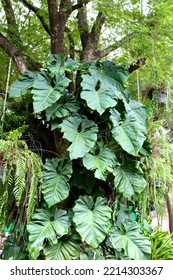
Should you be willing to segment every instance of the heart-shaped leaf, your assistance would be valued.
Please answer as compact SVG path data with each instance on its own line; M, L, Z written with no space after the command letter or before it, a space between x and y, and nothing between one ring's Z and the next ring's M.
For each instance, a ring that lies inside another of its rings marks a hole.
M52 211L51 211L47 209L38 209L36 214L33 215L32 221L28 224L27 229L30 235L29 236L29 242L28 249L30 253L35 260L38 256L41 249L42 250L44 246L44 240L48 240L49 244L53 245L57 244L57 237L59 238L64 235L68 233L70 224L68 216L66 211L61 209L57 210L56 208Z
M37 76L37 72L25 71L25 73L18 79L12 83L10 90L10 97L19 97L24 94L27 93L28 90L31 89Z
M105 238L109 231L110 225L111 213L112 211L110 207L108 207L106 199L105 199L101 197L97 197L95 204L92 197L90 196L81 196L76 202L74 209L73 207L74 215L73 220L76 225L76 229L82 238L83 242L84 241L92 247L96 249L99 245Z
M97 70L96 72L91 70L92 75L82 75L82 77L83 81L82 81L81 85L83 89L81 93L81 98L85 100L86 100L88 107L99 112L100 115L103 114L107 107L108 108L113 107L117 104L118 94L120 94L118 90L108 81L110 80L101 77L101 73L99 74Z
M95 147L91 149L90 153L85 155L83 159L83 163L86 168L90 170L95 170L95 177L97 178L105 181L107 176L107 173L113 171L113 166L115 166L116 162L117 162L115 154L115 152L109 148L103 145L105 144L101 142L98 142L96 146L95 144Z
M122 249L124 250L124 254L134 260L148 260L151 252L151 248L150 243L147 237L146 237L142 234L139 226L135 221L127 220L123 223L124 229L124 230L119 229L116 227L113 228L110 234L109 240L111 243L114 249Z
M54 103L60 98L62 94L64 89L69 85L70 80L63 74L56 73L54 79L49 76L48 76L47 72L43 71L43 72L38 73L37 77L35 80L32 91L33 95L34 103L33 101L34 108L34 112L40 112L44 110L50 106Z
M147 116L146 109L145 105L141 104L141 103L134 100L131 100L129 103L125 102L124 103L126 111L127 112L131 112L131 116L132 115L135 117L136 121L140 123L142 125L146 126L146 122Z
M64 199L68 197L69 193L70 186L68 182L71 176L72 172L72 164L69 160L62 158L63 159L54 158L50 160L47 159L43 170L43 178L42 193L44 194L44 198L48 205L50 207L64 200Z
M44 253L47 261L48 260L72 260L77 259L80 253L80 247L81 239L80 239L78 234L72 234L74 235L70 235L64 236L58 240L56 245L50 246L44 248Z
M98 130L97 126L93 121L89 120L85 117L81 117L73 116L75 117L70 117L64 120L59 126L61 127L61 131L65 133L64 134L63 137L69 141L72 142L68 149L70 153L70 158L71 160L76 159L79 157L83 157L94 145L97 139L97 134Z
M122 193L124 197L129 198L129 199L136 193L141 193L144 189L146 185L146 182L144 178L142 173L137 169L131 169L133 170L122 168L124 167L118 167L114 169L113 173L115 177L114 180L114 184L118 191Z
M115 65L112 61L106 60L101 63L102 71L104 74L105 75L109 77L115 81L116 81L116 86L118 90L122 91L124 88L124 83L127 81L128 77L128 73L124 66L119 65Z
M74 96L71 94L63 94L58 101L51 106L46 109L46 117L49 122L51 120L49 119L61 118L65 117L69 115L73 112L77 112L79 108L77 103L75 100Z
M146 138L146 131L147 133L146 127L136 120L136 118L131 111L126 114L124 122L121 118L121 115L117 110L113 109L111 111L111 118L113 125L112 133L113 137L118 143L122 148L124 150L128 153L135 156L138 156L138 153L142 147L144 142Z

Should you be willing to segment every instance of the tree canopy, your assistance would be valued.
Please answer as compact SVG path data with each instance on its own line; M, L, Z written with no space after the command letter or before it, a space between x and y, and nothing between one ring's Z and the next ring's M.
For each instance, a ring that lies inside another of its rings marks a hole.
M163 61L169 61L172 42L172 34L171 30L172 22L172 2L169 0L160 1L152 0L148 1L134 0L110 0L105 5L105 1L93 1L86 0L70 1L42 0L36 1L22 0L18 1L12 0L1 0L0 40L1 54L5 53L12 58L21 74L27 69L37 69L49 53L63 53L74 59L82 61L97 61L109 55L116 60L122 56L127 68L130 67L130 72L151 60L154 56L156 61L160 67Z

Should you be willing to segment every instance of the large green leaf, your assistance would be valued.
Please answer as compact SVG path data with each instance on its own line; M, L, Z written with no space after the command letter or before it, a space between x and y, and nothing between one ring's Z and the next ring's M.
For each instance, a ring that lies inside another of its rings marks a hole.
M46 109L46 117L49 122L50 119L61 118L67 116L71 113L73 112L77 112L79 108L77 103L75 100L74 96L71 94L63 94L58 101L51 106Z
M123 90L124 88L124 83L127 81L128 77L128 73L124 66L119 65L115 65L112 61L106 60L101 63L103 73L109 77L117 81L117 87L119 90Z
M118 191L122 193L124 197L129 198L129 199L136 193L141 193L144 189L146 185L146 182L144 178L142 173L136 168L132 169L127 169L123 167L119 167L115 168L113 173L115 177L114 180L114 184Z
M100 115L103 114L106 109L107 108L114 107L117 103L118 95L120 96L121 95L115 86L112 85L109 81L109 79L107 79L98 72L100 71L91 70L90 71L92 75L82 75L82 77L83 81L82 81L81 85L83 89L81 93L81 98L85 100L86 100L88 107L99 112Z
M95 203L95 205L93 199L91 196L81 196L76 202L74 209L73 207L74 215L73 220L76 225L76 229L77 231L80 235L83 241L84 241L92 247L96 249L99 245L105 238L109 231L110 225L111 213L112 211L110 207L108 207L106 199L102 198L103 197L98 197Z
M66 62L65 59L64 54L60 53L62 54L53 54L49 55L49 56L46 63L45 64L46 68L52 73L50 74L54 74L58 72L62 74L66 71L69 72L75 71L76 70L80 67L80 63L75 62L75 61L70 58L67 58Z
M138 121L136 119L133 112L129 111L125 116L125 120L124 121L121 119L121 115L117 110L113 109L111 111L111 118L113 125L112 133L113 137L118 143L122 148L124 150L128 153L135 156L138 156L138 153L142 147L145 140L147 131L145 126L143 125Z
M24 94L27 93L28 90L32 88L33 85L36 78L37 74L36 72L26 71L25 72L19 79L18 79L12 83L10 90L10 97L19 97Z
M135 117L136 121L140 123L142 125L146 126L146 122L147 116L145 104L144 106L142 103L132 100L129 103L125 102L124 101L125 108L127 112L131 112L131 116L132 115Z
M51 211L47 209L38 209L36 214L33 215L32 221L28 224L27 229L29 233L29 242L28 249L32 258L36 259L43 248L44 246L44 242L46 239L49 243L49 244L53 245L57 244L57 237L59 238L68 233L70 224L68 216L66 211L64 210L54 208L52 211Z
M145 260L149 259L151 251L150 243L147 237L144 236L141 232L139 225L134 221L129 220L125 220L123 224L123 230L116 227L113 228L110 234L109 240L111 243L114 249L122 249L124 250L124 254L130 257L130 259L139 260Z
M68 149L68 150L70 154L70 158L71 160L76 159L79 157L83 157L86 153L90 151L90 150L94 145L97 139L97 134L98 130L97 126L93 121L89 120L85 117L81 117L73 116L75 117L70 117L64 120L59 126L61 127L61 131L65 133L63 137L69 141L72 142Z
M45 66L51 74L53 77L55 73L59 73L63 74L65 71L63 65L64 65L64 61L65 59L64 54L60 53L61 54L50 54L47 59L45 65Z
M50 207L62 201L66 198L68 197L69 193L70 186L68 182L71 176L72 172L72 165L70 161L66 159L62 158L63 159L54 158L50 160L47 159L43 170L43 178L42 193L44 194L44 198L48 205Z
M50 106L54 103L60 98L62 94L64 89L69 85L70 80L63 74L56 73L55 77L53 78L49 77L47 73L48 72L43 71L43 72L38 73L37 78L34 83L32 91L33 95L34 103L33 101L34 108L34 112L40 112L44 110Z
M48 260L72 260L77 259L80 253L80 247L81 239L80 239L78 234L72 234L74 235L70 235L64 236L58 240L57 244L53 246L49 246L44 248L44 253L47 261Z
M95 177L97 178L105 181L107 177L108 172L112 172L113 170L112 168L114 167L117 161L116 159L115 152L109 148L103 145L105 144L101 142L99 142L95 147L91 149L90 153L85 155L83 159L83 163L86 168L90 170L95 170Z

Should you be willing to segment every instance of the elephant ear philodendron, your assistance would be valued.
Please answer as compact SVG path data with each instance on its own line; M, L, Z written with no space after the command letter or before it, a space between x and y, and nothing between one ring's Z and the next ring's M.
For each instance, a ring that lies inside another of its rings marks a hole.
M90 196L84 196L79 198L76 202L75 206L73 209L74 213L73 222L75 223L77 232L79 233L83 241L84 241L89 245L94 248L97 248L102 241L104 240L110 229L111 223L111 215L112 211L110 207L109 208L106 202L106 199L99 197L97 199L95 203L94 202L92 197Z
M52 246L48 246L44 248L44 253L47 261L48 260L71 260L76 259L79 257L80 251L80 246L81 240L78 234L74 233L76 234L69 234L59 239L58 238L57 244Z
M46 240L49 244L54 245L58 243L57 238L59 238L62 236L67 234L69 230L70 222L69 223L69 218L66 211L61 209L57 210L55 207L53 212L52 208L51 210L45 209L38 209L36 214L34 214L33 219L33 221L28 224L27 229L30 234L29 236L29 240L30 242L28 246L28 250L32 258L33 259L37 259L38 255L39 257L40 251L44 248Z
M130 258L130 259L137 260L146 260L150 258L151 250L150 243L147 237L144 236L141 232L140 226L134 221L127 219L120 228L116 227L114 227L110 233L110 235L109 240L113 248L117 250L124 250L124 254Z
M68 78L67 79L63 73L62 75L58 73L54 76L53 82L54 82L52 85L52 80L50 77L49 78L45 72L37 74L37 79L36 79L33 85L33 89L32 90L34 102L33 101L34 107L34 111L37 113L42 111L46 109L53 104L58 100L59 100L62 95L65 88L69 85L70 81Z
M69 155L71 160L76 159L79 157L83 157L86 153L90 151L90 150L94 145L97 139L97 134L98 130L97 126L93 121L89 120L85 117L80 118L82 117L73 116L75 117L70 117L63 121L60 125L61 130L64 134L64 138L73 143L68 147Z
M110 119L112 120L113 125L112 134L113 138L117 141L122 148L124 150L128 153L134 156L138 156L138 154L143 145L144 142L146 138L146 134L147 132L146 127L136 120L136 117L135 117L133 112L130 111L126 113L125 118L126 119L122 120L121 115L117 110L113 109L111 111L111 115Z
M122 193L125 198L131 199L132 196L136 194L140 194L144 189L145 188L147 183L143 176L142 172L135 168L128 169L122 166L115 168L113 172L114 176L114 185L120 193Z
M26 103L27 119L31 119L35 123L37 137L43 145L42 148L50 159L43 158L41 187L41 201L38 202L40 209L36 209L34 214L27 226L27 230L29 234L29 243L27 247L30 259L37 259L41 256L49 260L66 260L88 258L105 259L111 254L114 259L148 259L150 255L150 244L148 240L143 234L138 223L129 220L129 208L124 205L122 211L122 202L127 201L127 205L134 205L138 212L134 214L137 219L142 216L139 212L143 203L142 199L147 185L143 171L146 158L151 150L147 136L147 113L144 105L131 99L130 93L126 90L128 74L123 66L118 66L110 61L78 63L69 58L65 58L64 54L51 54L40 71L34 72L27 71L16 81L11 85L10 97L16 97ZM41 132L39 136L37 130ZM28 176L27 181L31 181Z
M72 172L72 166L71 162L67 159L63 158L62 159L54 158L50 160L46 160L46 162L43 169L43 179L42 192L44 196L44 198L48 205L50 207L62 201L68 197L70 188L69 180L71 176Z
M90 153L87 153L83 158L83 163L86 168L90 170L95 170L95 178L102 179L100 180L106 181L107 175L109 172L113 172L113 170L116 164L118 164L115 154L115 153L111 148L104 146L104 143L99 141L95 147L91 149Z
M109 83L109 80L103 78L98 76L98 72L93 71L92 70L91 75L83 75L82 78L83 80L81 84L83 89L81 93L81 98L85 100L86 100L88 107L92 109L97 111L100 115L103 114L107 107L108 108L113 107L117 104L118 94L121 96L121 94L114 86Z

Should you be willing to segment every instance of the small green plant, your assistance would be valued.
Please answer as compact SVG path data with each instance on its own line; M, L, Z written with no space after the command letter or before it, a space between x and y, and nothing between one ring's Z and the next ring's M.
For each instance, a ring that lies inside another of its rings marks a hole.
M173 238L173 234L169 235L167 231L162 231L158 228L160 227L155 227L153 231L149 237L150 243L151 241L151 260L173 260L173 241L172 236Z

